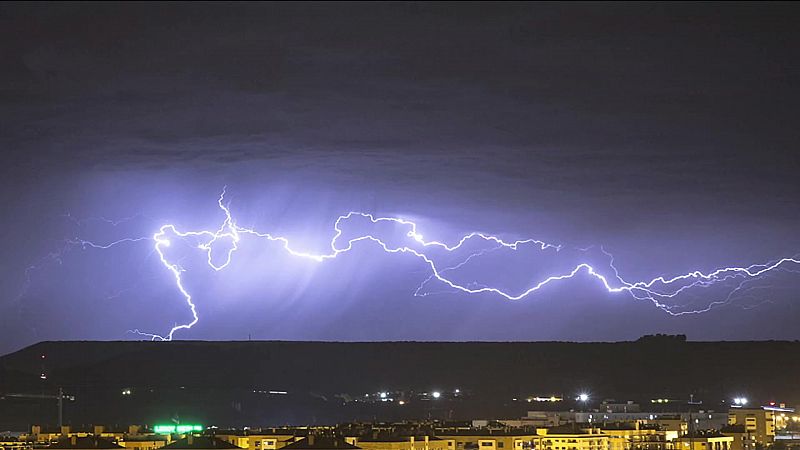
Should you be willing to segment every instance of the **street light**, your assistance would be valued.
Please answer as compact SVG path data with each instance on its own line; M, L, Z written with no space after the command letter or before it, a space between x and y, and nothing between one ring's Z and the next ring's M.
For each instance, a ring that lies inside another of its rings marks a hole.
M578 400L584 403L588 402L589 396L587 393L582 393L580 394L579 394L576 400Z

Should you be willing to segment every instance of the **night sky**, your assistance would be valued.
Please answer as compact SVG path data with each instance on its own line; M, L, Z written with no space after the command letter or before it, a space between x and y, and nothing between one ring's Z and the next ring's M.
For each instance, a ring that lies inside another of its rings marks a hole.
M800 254L800 155L800 7L788 4L112 4L14 4L0 6L0 190L3 225L0 241L0 353L44 339L143 339L127 330L163 333L192 316L150 240L120 244L104 251L75 244L77 238L100 243L150 236L168 222L184 230L217 229L225 218L216 201L223 187L238 224L285 236L301 251L326 252L336 217L353 210L416 221L424 237L452 243L474 230L511 240L533 238L565 246L557 256L532 249L490 252L458 274L459 280L520 292L548 273L586 260L614 277L600 248L612 254L621 276L629 282L764 262ZM386 254L369 241L323 264L290 257L276 243L243 242L226 271L211 271L198 249L178 246L168 255L180 264L202 320L193 329L175 334L180 339L382 340L626 340L653 333L682 333L694 340L800 339L800 264L786 264L747 284L710 312L675 317L626 293L611 293L585 273L514 302L490 293L468 295L431 282L418 297L414 290L431 274L428 265L410 255ZM737 279L690 291L670 302L679 311L698 309L725 298L743 280ZM443 268L464 260L466 253L441 262ZM389 230L390 239L402 241L402 230Z

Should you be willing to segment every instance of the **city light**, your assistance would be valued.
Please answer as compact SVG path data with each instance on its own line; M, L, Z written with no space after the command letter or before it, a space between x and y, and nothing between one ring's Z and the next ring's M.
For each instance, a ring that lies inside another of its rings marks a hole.
M433 398L437 399L441 397L441 393L437 391L434 391L432 394Z
M193 432L200 432L204 430L204 427L201 425L191 424L171 425L155 425L153 428L154 432L158 434L167 434L180 433L178 434Z
M588 401L589 397L589 395L585 393L580 393L576 399L577 400L578 400L585 403L586 402Z
M747 404L748 403L748 399L744 397L737 397L733 399L733 401L734 405L739 406L743 406Z

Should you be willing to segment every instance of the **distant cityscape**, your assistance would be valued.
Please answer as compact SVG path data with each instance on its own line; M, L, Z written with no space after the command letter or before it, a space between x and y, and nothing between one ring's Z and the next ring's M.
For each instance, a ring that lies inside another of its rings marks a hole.
M507 419L484 419L468 421L426 420L392 422L356 422L325 426L296 426L226 429L210 425L182 423L174 418L159 424L116 426L50 426L34 424L28 430L2 433L0 450L58 449L63 450L174 450L415 450L748 450L800 448L800 414L785 404L752 405L746 397L733 398L727 411L706 410L699 401L680 402L669 399L653 399L648 406L659 405L662 409L644 408L638 403L604 401L594 405L589 394L579 394L573 400L554 395L528 398L524 402L571 403L580 408L531 410L523 417ZM380 392L351 401L386 402L424 401L443 398L443 393L418 394L412 401L409 395L393 392ZM459 396L461 391L453 390L448 396ZM672 402L673 408L662 408Z
M0 358L0 450L66 449L73 450L245 449L256 450L755 450L800 448L800 415L795 411L797 362L787 358L781 370L762 370L768 361L799 351L800 342L693 343L680 336L657 335L623 343L353 343L231 342L43 342ZM575 387L534 391L545 384ZM747 366L731 356L750 354Z

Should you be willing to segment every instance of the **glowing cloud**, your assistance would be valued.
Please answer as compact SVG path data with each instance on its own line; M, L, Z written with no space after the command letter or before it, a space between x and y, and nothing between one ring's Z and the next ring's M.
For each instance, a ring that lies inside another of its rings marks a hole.
M151 237L127 238L105 244L98 244L84 240L71 240L68 244L103 250L125 243L151 241L162 264L173 276L175 285L191 311L192 320L187 323L174 326L164 335L132 331L155 340L168 341L173 339L177 331L191 329L200 319L191 293L185 287L183 277L185 269L166 255L165 250L172 245L172 239L198 239L197 249L205 252L208 266L216 272L228 268L244 236L280 243L286 254L320 263L334 259L352 250L359 242L371 243L389 254L411 254L429 267L431 274L414 292L415 296L428 295L422 292L424 286L431 282L438 282L454 291L469 294L493 294L509 300L520 300L533 294L549 284L571 279L582 273L594 279L609 293L627 293L636 299L650 301L655 307L673 316L702 313L729 302L736 293L747 288L747 283L783 266L800 264L798 257L788 257L744 267L723 267L708 272L694 271L673 277L659 276L650 280L630 282L624 279L616 269L612 255L602 250L609 258L608 266L599 269L587 262L577 261L571 269L533 280L527 289L512 293L491 285L463 284L457 282L448 274L456 272L469 262L495 250L504 249L516 251L522 248L532 248L537 251L562 251L562 246L531 239L508 242L496 236L477 232L466 234L452 244L425 239L414 222L396 217L376 217L372 214L351 211L337 218L333 227L334 232L330 242L330 251L323 253L311 253L294 248L287 238L238 225L225 198L224 188L217 201L219 209L223 212L225 218L216 230L181 231L175 224L165 224ZM721 300L714 301L699 309L682 310L665 302L695 288L705 288L736 279L740 282ZM390 245L386 239L374 234L360 234L345 240L342 226L355 219L366 220L373 225L388 224L404 229L410 245ZM464 248L466 243L475 241L486 243L490 247L470 254L458 264L442 268L431 254L435 251L453 253ZM223 240L229 242L221 256L214 244Z

